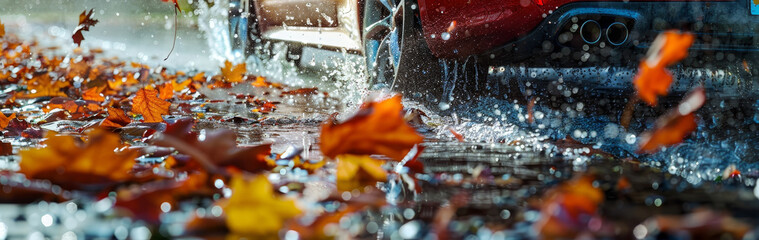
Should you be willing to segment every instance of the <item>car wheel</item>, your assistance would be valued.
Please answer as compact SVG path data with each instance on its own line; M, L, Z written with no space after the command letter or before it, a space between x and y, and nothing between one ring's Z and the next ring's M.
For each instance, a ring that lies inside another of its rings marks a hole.
M367 0L364 6L363 29L363 37L365 61L370 88L375 89L385 88L396 91L402 91L410 90L418 92L420 87L440 79L441 67L437 64L438 60L429 50L423 38L420 25L413 13L413 7L414 3L407 0ZM416 89L408 89L412 85Z

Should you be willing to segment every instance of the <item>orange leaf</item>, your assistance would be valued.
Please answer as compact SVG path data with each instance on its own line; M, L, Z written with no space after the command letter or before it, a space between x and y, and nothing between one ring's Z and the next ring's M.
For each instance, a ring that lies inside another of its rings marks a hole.
M541 208L541 217L534 225L536 231L540 234L542 238L555 239L573 238L589 225L586 223L595 215L599 206L604 201L604 193L599 189L593 186L596 177L589 175L581 175L547 191L543 198L543 205Z
M4 37L5 33L5 28L3 23L2 22L1 20L0 22L0 38Z
M160 99L167 100L173 98L174 92L174 88L171 82L166 82L168 83L163 84L158 87L159 91L159 97Z
M89 31L90 26L93 26L98 23L98 20L92 18L93 13L94 9L91 9L89 13L85 10L80 14L79 19L79 24L75 30L73 35L72 36L73 41L78 45L80 45L81 41L85 39L84 38L82 34L82 31Z
M221 70L223 78L223 81L227 83L237 83L242 82L244 75L246 72L246 63L242 63L237 65L233 65L233 63L229 61L225 61L225 65Z
M706 98L704 88L698 87L685 97L683 101L675 108L670 110L670 112L656 121L654 129L645 132L641 135L639 152L656 152L660 147L672 145L682 142L684 138L691 134L697 127L696 117L694 112L700 108L704 103Z
M90 188L98 188L126 180L131 177L130 172L139 153L124 148L119 135L103 130L95 130L90 132L86 143L78 142L76 138L69 136L62 136L52 132L48 132L45 143L47 146L43 148L22 150L19 154L21 158L19 172L25 174L28 178L39 179L46 179L65 188L77 189Z
M82 99L87 100L101 102L105 101L105 99L102 93L100 92L105 88L103 88L94 87L89 89L82 94Z
M16 114L14 113L13 112L10 116L6 116L2 113L0 113L0 129L5 129L9 124L11 120L16 118Z
M423 137L404 120L402 113L401 96L395 96L380 102L371 102L362 107L356 115L342 123L336 124L333 116L322 124L320 139L320 147L325 156L333 158L341 154L381 154L400 161L410 150L413 146L423 141Z
M57 108L66 110L73 118L77 118L88 117L93 114L102 110L102 108L97 102L85 100L75 100L70 98L64 97L56 97L51 99L47 105L42 109L46 113L51 111L53 109L57 109Z
M53 80L49 74L45 73L34 77L29 82L28 80L26 84L30 93L22 95L22 97L30 98L43 97L63 97L68 96L60 89L62 88L70 86L70 82L61 80Z
M162 115L168 114L171 103L163 100L157 97L158 93L156 90L140 89L136 94L133 100L133 107L132 111L143 115L144 122L162 122L163 120Z
M101 127L108 128L120 128L125 126L131 123L131 119L127 116L123 110L116 108L111 107L107 109L108 116L100 124Z
M171 83L174 92L180 92L188 88L192 82L193 81L188 79L178 84L176 80L172 80Z
M645 59L641 62L639 70L633 81L639 97L651 106L657 105L657 96L663 96L668 94L668 90L673 80L670 72L665 69L665 68L682 60L687 56L689 47L691 46L694 40L694 36L689 33L679 33L675 31L668 31L659 35L652 44Z

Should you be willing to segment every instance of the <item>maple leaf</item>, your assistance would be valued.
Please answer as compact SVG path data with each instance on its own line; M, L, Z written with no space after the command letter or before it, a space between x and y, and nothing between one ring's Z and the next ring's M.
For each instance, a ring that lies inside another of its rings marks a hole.
M53 183L69 189L96 189L129 179L131 176L130 172L135 164L135 159L140 153L124 148L119 135L103 130L94 129L87 134L88 141L80 144L74 137L57 135L53 132L48 132L45 142L47 146L43 148L22 150L18 153L21 159L19 164L20 168L19 172L24 174L31 179L48 179Z
M335 123L334 114L322 125L320 139L320 148L324 155L332 158L341 154L356 154L360 155L381 154L400 161L410 150L413 146L423 141L423 137L403 119L401 97L397 95L380 102L372 102L364 105L355 116L339 124Z
M100 124L101 127L109 129L121 128L131 123L131 118L128 117L123 110L116 108L111 107L107 109L107 117Z
M208 171L214 173L220 173L219 167L232 167L251 172L255 172L272 169L277 165L268 157L271 153L271 145L267 144L251 146L238 147L236 141L236 134L230 130L222 129L210 131L201 137L191 131L195 121L190 118L179 119L174 124L170 124L163 133L151 136L150 142L162 146L175 148L179 152L190 156L195 162Z
M668 31L659 35L650 47L646 57L640 64L639 70L633 81L639 97L651 106L656 106L658 96L667 95L669 88L673 81L671 73L664 68L674 64L682 60L687 56L689 47L691 46L694 40L694 36L689 33L681 33L674 31Z
M254 238L269 238L277 236L277 234L285 225L290 220L301 213L293 200L285 199L274 195L273 187L264 174L258 175L249 180L238 174L232 177L230 185L232 193L229 199L220 203L226 214L226 222L229 229L233 234L240 236L246 236ZM248 221L253 218L257 221Z
M143 88L138 91L132 101L132 111L143 115L144 122L162 122L163 120L162 115L168 114L171 103L157 97L158 93L156 90L147 89Z
M98 20L94 19L92 19L92 14L93 16L94 9L91 9L89 13L85 10L80 14L79 19L79 24L75 29L72 36L73 41L79 46L84 39L83 34L82 36L82 31L89 31L89 28L93 26L99 22Z
M92 101L101 102L105 101L105 98L101 92L105 89L104 88L92 87L94 88L90 88L83 93L82 95L82 99Z
M43 73L33 77L31 80L26 82L27 87L29 93L20 95L19 97L29 98L44 97L64 97L68 96L60 89L67 87L71 85L70 82L61 80L53 80L48 73Z
M158 87L159 94L159 98L165 100L167 100L173 98L174 92L174 88L171 82L166 82L168 83L163 84Z
M359 189L365 186L373 186L376 182L387 181L387 172L381 167L384 161L375 159L366 155L358 155L345 154L337 156L337 189L340 191L349 191L355 189Z
M641 134L640 141L639 152L654 152L663 146L667 146L677 144L681 142L697 128L695 113L703 105L706 100L705 91L702 87L698 87L687 95L677 107L671 110L665 115L657 119L654 128Z
M13 113L11 115L7 116L5 114L1 113L0 114L0 129L5 129L10 124L11 120L15 119L17 114Z
M221 68L222 76L223 81L227 83L237 83L242 82L244 75L246 72L246 63L242 63L237 65L233 65L233 63L229 61L225 61L224 65L225 64L223 68Z

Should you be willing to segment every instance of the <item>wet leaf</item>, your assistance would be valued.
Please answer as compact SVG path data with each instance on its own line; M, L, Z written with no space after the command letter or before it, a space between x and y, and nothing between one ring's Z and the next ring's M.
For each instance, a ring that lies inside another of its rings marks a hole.
M47 179L54 183L70 189L97 189L129 179L131 171L138 153L124 148L119 135L103 130L96 130L90 132L85 143L80 142L75 137L58 135L53 132L47 133L45 142L46 147L42 148L21 150L19 154L21 159L19 172L32 179Z
M706 99L705 91L702 87L698 87L685 97L679 105L675 109L671 109L669 113L657 119L654 128L641 134L640 139L639 152L646 152L650 153L658 151L661 147L673 145L682 142L684 138L690 135L697 127L695 112L703 105Z
M170 179L145 183L125 188L120 188L117 192L117 197L115 207L128 210L133 217L147 222L153 224L160 224L160 216L163 212L162 205L168 204L170 210L175 210L179 208L178 204L182 199L197 196L202 196L209 197L218 192L217 189L209 187L210 178L207 173L199 172L190 174L185 178L180 180L174 179Z
M163 120L162 115L168 114L171 103L157 97L158 93L156 90L151 90L142 88L136 94L136 95L132 101L132 111L140 114L143 116L144 122L162 122Z
M541 218L533 225L542 238L552 239L563 238L573 238L582 231L588 227L588 222L591 218L596 216L599 205L604 201L604 193L599 189L593 186L595 179L593 175L587 174L578 176L547 191L542 199L541 214Z
M167 100L173 98L174 94L174 87L171 82L169 82L158 86L159 96L160 99Z
M29 93L19 96L25 98L48 97L64 97L68 96L60 89L71 86L70 82L63 80L53 80L48 73L43 73L37 75L30 80L26 82L27 87Z
M11 120L15 119L17 114L13 113L11 115L7 116L5 114L1 113L0 114L0 129L5 129L10 124Z
M293 200L275 196L273 188L269 182L265 175L258 175L247 180L243 175L234 175L231 181L230 186L232 194L228 201L220 203L226 214L226 222L229 229L232 233L241 236L256 238L271 238L276 237L278 232L284 227L286 223L301 213ZM255 218L255 222L250 220Z
M70 98L64 97L56 97L51 99L47 105L42 110L47 113L54 109L61 109L65 110L75 119L79 119L90 116L102 110L102 108L97 102L84 100L75 100Z
M242 82L244 75L246 72L246 64L244 63L239 64L235 65L229 61L225 61L224 66L221 70L223 81L227 83L237 83Z
M181 153L188 155L201 167L212 173L218 173L222 171L218 167L232 167L251 172L267 171L272 169L277 165L268 157L271 153L271 145L267 144L252 146L246 146L238 147L236 134L230 130L223 129L208 131L205 135L201 136L191 131L192 127L194 123L192 119L186 118L179 120L175 123L168 126L166 130L160 134L156 134L151 137L150 142L161 146L172 147Z
M3 23L2 22L1 20L0 22L0 38L4 37L5 35L5 27Z
M692 213L680 216L668 215L661 215L650 218L635 228L644 227L649 235L649 239L657 233L666 233L677 234L688 233L689 236L699 236L695 239L716 239L728 237L732 239L743 239L752 229L751 225L736 219L726 214L707 209L698 209Z
M387 181L387 172L382 167L384 161L375 159L366 155L358 155L345 154L337 156L337 187L339 191L349 191L355 189L361 189L365 186L374 186L376 182Z
M320 139L320 147L325 156L333 158L341 154L353 154L360 155L381 154L400 161L413 146L423 141L423 137L418 134L404 119L402 113L401 96L395 96L380 102L371 102L364 105L355 116L341 123L336 123L334 115L322 125Z
M72 38L74 42L75 43L80 46L81 42L85 39L84 38L82 34L83 31L89 31L89 28L93 26L98 23L98 20L92 18L93 13L94 9L91 9L88 14L86 10L85 10L80 14L79 19L79 24L75 29Z
M656 106L658 96L663 96L668 94L669 88L673 80L671 73L665 68L682 60L687 56L689 47L691 46L694 40L694 36L689 33L682 33L675 31L668 31L659 35L650 47L646 57L640 64L639 70L633 81L639 97L651 106Z
M112 107L107 109L107 117L100 124L100 126L107 129L111 129L120 128L125 126L131 123L131 118L128 117L123 110L116 108Z
M101 102L105 101L105 98L101 92L105 89L103 88L90 88L82 94L82 99L92 101Z

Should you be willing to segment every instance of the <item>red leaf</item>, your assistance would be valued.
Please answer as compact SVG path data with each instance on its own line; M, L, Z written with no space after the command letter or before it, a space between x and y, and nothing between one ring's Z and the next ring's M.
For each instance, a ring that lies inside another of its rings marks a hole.
M665 68L678 62L687 56L689 47L691 46L694 40L694 36L689 33L681 33L674 31L668 31L659 35L653 43L647 54L647 57L641 62L638 74L633 81L639 97L651 106L657 105L657 97L667 95L670 86L673 80L671 74Z
M90 26L93 26L99 22L98 20L94 19L92 19L92 15L94 10L92 8L88 14L86 10L81 13L79 17L79 24L75 30L72 36L73 41L78 45L80 45L82 40L84 40L84 38L82 34L82 31L89 31Z

